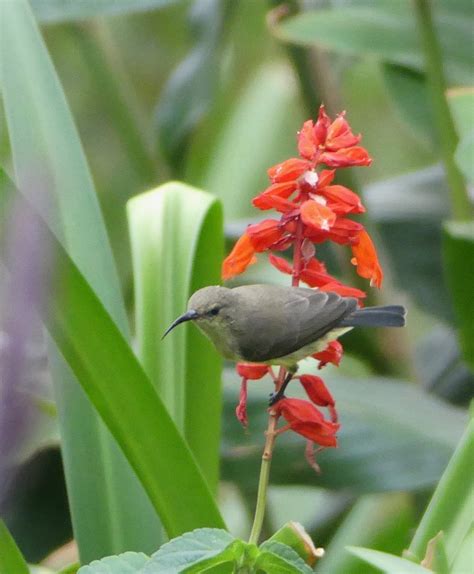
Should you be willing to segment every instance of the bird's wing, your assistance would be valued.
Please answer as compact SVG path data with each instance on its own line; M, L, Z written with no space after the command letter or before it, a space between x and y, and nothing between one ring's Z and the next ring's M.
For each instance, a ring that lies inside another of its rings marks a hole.
M286 356L315 341L323 336L335 327L346 316L355 310L357 303L355 299L341 297L335 293L326 292L303 288L285 288L284 296L278 299L269 314L266 306L261 310L255 309L255 315L251 323L259 328L258 337L248 336L252 326L247 331L247 337L242 338L245 347L241 349L242 356L251 361L258 362Z

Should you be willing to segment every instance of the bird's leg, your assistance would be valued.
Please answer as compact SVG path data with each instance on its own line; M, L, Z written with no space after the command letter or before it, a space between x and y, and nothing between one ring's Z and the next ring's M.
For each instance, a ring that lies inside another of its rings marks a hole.
M273 406L275 404L284 397L284 393L286 389L287 386L292 379L294 375L294 372L290 371L291 372L288 372L280 388L276 393L272 393L270 397L269 404L269 406Z

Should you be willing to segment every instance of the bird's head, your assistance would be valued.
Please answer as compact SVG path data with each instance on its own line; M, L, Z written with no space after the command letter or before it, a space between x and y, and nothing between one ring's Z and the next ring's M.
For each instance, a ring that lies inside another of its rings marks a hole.
M221 286L209 286L199 290L192 295L188 302L187 311L173 322L168 328L162 337L164 337L175 327L180 324L187 321L195 321L199 326L205 330L209 327L211 329L227 319L230 308L230 303L233 298L232 290Z

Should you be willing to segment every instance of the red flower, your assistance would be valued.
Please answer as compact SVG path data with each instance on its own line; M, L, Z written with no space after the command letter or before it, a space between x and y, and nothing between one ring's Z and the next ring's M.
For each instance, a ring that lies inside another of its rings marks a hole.
M352 252L354 256L351 260L351 263L357 266L357 273L362 277L369 279L372 287L374 285L380 288L383 280L383 272L378 259L375 247L369 235L365 230L361 230L358 236L359 240L356 244L352 245Z
M231 252L224 261L222 267L222 278L225 280L229 279L245 271L248 266L256 262L255 251L249 236L247 234L243 234L238 240Z
M268 365L253 363L249 363L239 362L236 366L236 370L239 375L244 378L251 380L258 380L264 377L268 372L270 367Z
M335 401L321 378L313 375L301 375L299 379L308 396L313 403L319 406L328 407L333 422L337 422L337 413L335 409Z
M339 366L342 357L343 351L342 345L339 341L335 340L335 341L330 342L324 350L319 352L312 355L312 357L320 361L318 367L319 369L323 368L326 364L331 363L335 365L335 366Z
M304 231L304 236L315 243L321 243L328 240L331 240L341 245L354 244L358 242L360 233L363 229L363 226L359 223L349 219L343 218L337 218L335 222L328 231L307 227Z
M305 171L312 169L312 165L311 162L297 158L290 158L290 159L275 165L268 169L267 173L272 183L293 182L299 178Z
M266 219L259 223L248 226L247 231L251 243L256 252L261 252L271 247L285 236L285 229L278 220Z
M301 157L316 164L323 163L331 167L364 166L370 165L371 159L366 150L358 145L362 136L353 134L349 125L345 119L345 112L339 114L332 123L325 111L324 106L320 106L318 118L315 124L310 120L305 122L298 135L298 149Z
M324 419L322 413L315 408L311 403L305 400L292 398L283 398L271 408L279 415L284 417L288 425L279 430L279 433L289 429L322 446L329 447L337 447L336 433L339 428L339 424Z
M336 214L330 209L324 205L314 200L311 199L302 203L300 210L301 219L305 225L313 229L327 231L336 223Z
M242 378L239 398L239 402L235 410L236 417L245 429L248 425L247 408L248 386L248 382L247 378Z

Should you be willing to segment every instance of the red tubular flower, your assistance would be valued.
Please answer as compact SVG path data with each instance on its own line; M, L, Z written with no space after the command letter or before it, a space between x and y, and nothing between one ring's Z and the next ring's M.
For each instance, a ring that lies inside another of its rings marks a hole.
M278 220L266 219L259 223L248 226L247 230L247 234L253 247L256 252L261 252L273 246L277 242L285 236L285 229Z
M253 363L249 363L239 362L236 366L236 371L240 376L250 380L258 380L264 377L268 372L270 368L268 365Z
M238 240L231 252L224 261L222 267L222 278L225 280L229 279L245 271L248 266L256 262L255 251L249 236L247 234L243 234Z
M335 341L330 342L324 350L319 352L312 355L313 358L320 361L318 366L319 370L329 363L339 366L342 357L343 351L342 345L339 341L335 340Z
M278 257L270 253L269 257L269 261L275 268L284 273L287 274L291 275L292 273L292 268L288 261L280 257Z
M330 167L339 167L362 166L371 166L372 160L365 148L357 146L352 148L343 149L333 152L324 152L319 156L319 161Z
M359 143L361 139L361 135L354 135L348 123L345 119L345 112L341 112L331 124L327 130L327 133L325 143L325 149L329 151L336 151L345 148L349 148L354 146Z
M309 161L297 158L290 158L290 159L275 165L268 169L267 173L272 183L293 182L297 180L305 171L312 169L312 165Z
M314 200L310 200L303 202L300 208L301 219L305 225L313 229L327 231L336 223L336 214L330 209L324 205Z
M304 231L304 236L315 243L321 243L328 240L331 240L341 245L346 245L358 243L360 233L363 229L363 227L360 223L344 218L337 218L335 222L328 231L306 227Z
M313 403L319 406L327 407L330 413L332 422L337 422L338 416L335 407L335 401L321 378L313 375L301 375L299 379L308 396Z
M329 447L337 447L337 441L336 434L340 425L325 419L320 411L309 402L301 399L287 398L283 398L271 408L278 414L282 416L288 422L288 427L279 430L282 432L289 429L322 446Z
M248 380L244 377L241 382L241 386L239 398L239 402L235 410L235 413L237 418L244 428L247 428L248 424L247 409L248 385Z
M357 273L362 277L369 279L372 287L374 285L380 288L383 280L383 272L378 259L375 247L369 235L365 230L360 230L358 243L352 245L352 252L354 256L351 260L351 263L357 266Z

